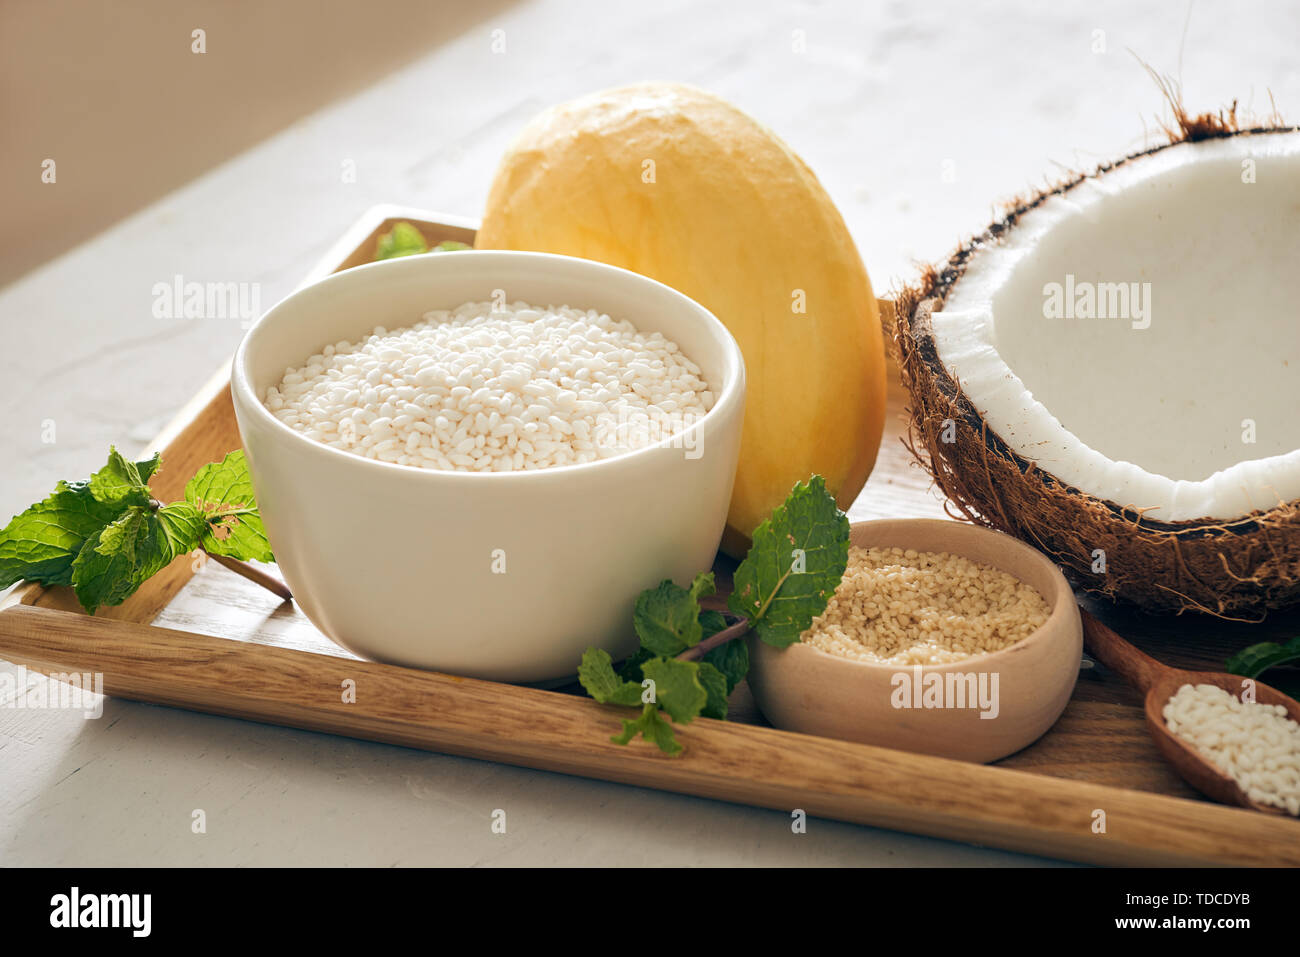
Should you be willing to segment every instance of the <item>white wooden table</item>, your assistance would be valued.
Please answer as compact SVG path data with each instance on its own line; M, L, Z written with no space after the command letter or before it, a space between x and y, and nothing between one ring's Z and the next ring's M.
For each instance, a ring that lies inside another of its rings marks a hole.
M184 280L258 283L263 308L287 294L348 224L368 205L392 201L472 216L479 214L495 161L518 128L542 106L606 86L654 77L693 82L731 99L778 131L817 171L846 216L880 293L921 258L934 259L989 218L997 201L1072 166L1086 166L1139 145L1164 105L1129 49L1166 73L1182 68L1189 107L1205 110L1236 98L1264 113L1270 89L1284 113L1300 117L1300 10L1289 4L1196 3L1190 15L1182 4L1141 12L1128 3L1004 4L996 12L961 3L773 5L665 0L652 4L540 0L518 4L367 91L327 107L1 291L0 521L46 494L58 478L81 478L101 462L110 442L131 448L149 440L234 347L242 332L239 320L156 318L153 285ZM817 820L800 836L780 813L110 700L102 717L0 708L0 865L706 864L1016 864L1031 858ZM210 564L186 614L240 614L221 605L224 570ZM491 831L495 809L507 811L506 834ZM206 812L206 834L190 827L196 808ZM355 162L355 183L340 175L348 160Z

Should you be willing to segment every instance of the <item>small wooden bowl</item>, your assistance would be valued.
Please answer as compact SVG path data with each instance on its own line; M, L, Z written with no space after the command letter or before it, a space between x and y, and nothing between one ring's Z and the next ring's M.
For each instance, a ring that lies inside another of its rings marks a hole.
M759 708L774 726L787 730L982 763L994 761L1022 749L1043 735L1063 712L1077 680L1082 649L1082 624L1074 595L1058 567L1042 553L1010 536L974 525L945 520L901 519L855 523L850 538L857 547L895 547L954 554L1000 569L1035 587L1052 608L1044 626L1009 648L948 664L907 667L871 663L832 655L801 642L781 651L751 636L749 681ZM917 706L915 691L935 682L934 674L944 682L943 707ZM957 692L985 688L987 708L967 697L964 707Z

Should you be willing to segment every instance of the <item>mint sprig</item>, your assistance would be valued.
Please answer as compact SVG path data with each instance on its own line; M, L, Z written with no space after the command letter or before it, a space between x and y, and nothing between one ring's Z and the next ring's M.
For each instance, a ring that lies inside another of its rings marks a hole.
M274 560L257 509L242 450L230 453L222 462L203 466L186 487L186 499L166 505L154 499L147 484L162 464L159 456L133 463L111 447L107 464L84 482L60 482L50 496L14 517L0 532L0 589L22 580L48 585L71 585L80 604L91 614L100 606L121 604L145 582L178 556L198 549L240 560Z
M671 756L683 751L673 728L701 716L725 720L728 696L747 674L749 661L747 644L736 640L753 630L766 643L783 648L794 643L824 609L846 571L850 525L818 475L795 486L787 500L755 531L751 549L734 574L735 588L727 602L732 621L715 608L702 608L701 600L716 592L713 573L699 573L688 588L667 580L637 597L632 622L641 646L616 672L608 652L589 647L579 667L579 680L588 693L600 703L642 707L640 717L623 721L623 731L610 739L624 745L639 735Z
M376 261L428 252L428 246L423 236L417 228L408 222L399 222L387 233L380 238L377 245L375 257Z
M375 261L433 252L468 250L471 246L462 242L449 240L443 241L430 248L420 230L409 222L404 221L395 224L389 232L380 237L376 248Z

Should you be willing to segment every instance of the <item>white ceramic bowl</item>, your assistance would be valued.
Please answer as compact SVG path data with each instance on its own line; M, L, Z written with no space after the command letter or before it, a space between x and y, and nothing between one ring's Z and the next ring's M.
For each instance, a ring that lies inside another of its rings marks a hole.
M248 332L234 357L231 393L260 509L279 567L302 610L331 640L365 658L506 682L551 682L573 675L584 649L596 644L618 658L636 649L631 614L636 594L667 577L683 583L712 564L727 515L739 450L745 391L744 363L736 341L711 312L671 288L626 270L576 258L527 252L467 251L414 256L356 267L299 290L272 308ZM650 447L591 463L518 473L468 473L428 470L369 460L310 440L276 419L261 403L267 389L327 344L416 323L426 311L490 299L499 288L511 302L593 308L674 340L700 366L716 397L714 408L681 435ZM502 556L506 572L493 571Z

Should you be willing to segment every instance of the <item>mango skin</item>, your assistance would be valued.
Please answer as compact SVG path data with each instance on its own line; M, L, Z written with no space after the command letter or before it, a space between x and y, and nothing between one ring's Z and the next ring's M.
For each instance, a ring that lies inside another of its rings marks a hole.
M673 287L704 305L730 329L745 356L748 391L740 460L722 549L737 558L746 552L753 529L786 498L795 483L820 473L845 510L861 491L875 462L883 429L886 401L886 369L878 309L866 271L844 221L811 170L775 135L724 100L688 86L654 83L599 92L547 110L530 122L506 153L492 184L475 248L543 251L592 259L633 270Z

